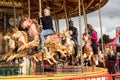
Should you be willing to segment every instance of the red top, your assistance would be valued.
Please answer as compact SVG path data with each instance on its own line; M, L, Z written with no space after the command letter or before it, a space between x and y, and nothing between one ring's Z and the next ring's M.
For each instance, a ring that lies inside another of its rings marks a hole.
M102 45L98 43L98 39L97 32L95 31L93 31L91 37L90 35L90 39L94 42L99 46Z

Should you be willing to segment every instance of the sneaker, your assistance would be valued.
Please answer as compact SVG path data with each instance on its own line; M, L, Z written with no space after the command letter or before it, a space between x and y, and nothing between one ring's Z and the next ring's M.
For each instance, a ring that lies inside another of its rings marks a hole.
M99 61L97 59L95 63L97 66L99 63Z
M46 51L44 49L40 49L39 52L43 52L42 53Z

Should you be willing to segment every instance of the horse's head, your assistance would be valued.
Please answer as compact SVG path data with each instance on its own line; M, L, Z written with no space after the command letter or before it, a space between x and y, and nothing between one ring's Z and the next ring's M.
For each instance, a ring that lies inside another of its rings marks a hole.
M5 35L4 36L3 38L5 41L10 39L11 37L9 32Z
M16 39L20 37L21 35L20 30L19 32L18 28L15 28L13 29L13 33L12 37Z
M70 31L68 30L64 30L63 33L66 37L70 37Z
M89 34L84 33L83 36L83 40L86 42L90 40L89 35Z

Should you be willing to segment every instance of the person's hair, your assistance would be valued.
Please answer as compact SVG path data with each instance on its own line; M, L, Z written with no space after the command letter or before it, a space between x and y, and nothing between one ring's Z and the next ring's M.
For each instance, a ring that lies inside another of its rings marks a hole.
M44 10L45 10L45 9L50 11L50 7L46 7Z
M90 31L95 31L92 25L91 24L87 24L87 29L90 29Z
M69 24L74 21L70 20L69 23Z

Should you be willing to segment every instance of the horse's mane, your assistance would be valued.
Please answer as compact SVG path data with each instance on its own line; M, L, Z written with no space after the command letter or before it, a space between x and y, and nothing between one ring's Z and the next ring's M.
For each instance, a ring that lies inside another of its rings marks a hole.
M28 37L26 32L22 31L21 32L23 35L25 39L26 44L28 41Z
M32 19L32 20L35 25L37 30L38 30L39 26L39 25L36 19Z

